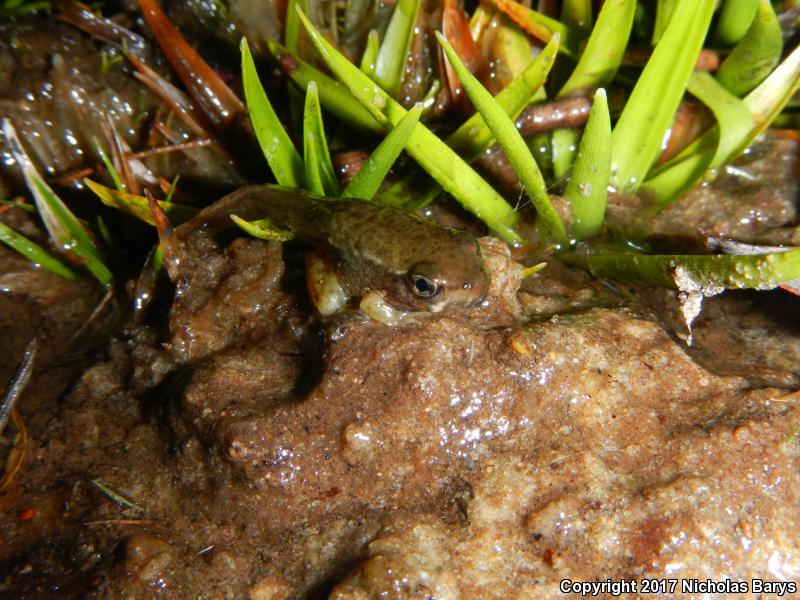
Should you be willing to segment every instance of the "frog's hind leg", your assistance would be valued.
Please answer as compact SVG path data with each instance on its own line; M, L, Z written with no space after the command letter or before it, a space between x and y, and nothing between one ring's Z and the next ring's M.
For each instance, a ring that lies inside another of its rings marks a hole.
M315 308L321 316L326 317L335 313L350 301L350 297L342 285L337 275L336 266L330 256L324 253L316 251L308 254L306 258L306 281L311 300Z

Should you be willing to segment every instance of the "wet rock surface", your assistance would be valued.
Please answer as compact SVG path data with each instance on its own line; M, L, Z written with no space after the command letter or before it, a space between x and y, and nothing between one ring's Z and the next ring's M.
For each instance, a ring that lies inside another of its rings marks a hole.
M153 325L120 335L63 401L39 414L55 423L44 436L33 435L23 489L0 525L0 591L30 598L58 588L76 596L128 597L377 598L554 598L561 579L664 577L798 579L798 411L791 378L756 384L744 375L701 366L645 304L627 301L581 274L553 264L548 278L539 274L520 283L520 269L500 243L482 241L495 276L485 307L432 315L411 326L390 328L351 310L318 324L295 294L278 245L243 238L223 247L199 234L165 332ZM757 315L740 319L751 340L773 335L760 329ZM113 502L92 480L134 501L143 510ZM796 352L798 337L786 331L782 355ZM777 371L791 369L764 352L759 360ZM698 344L733 346L697 332ZM20 520L20 509L35 508L34 519ZM788 297L786 310L797 310L797 300ZM569 314L549 314L570 305Z
M644 215L637 212L648 204L645 199L618 196L609 199L610 215L634 231L646 232L649 240L657 246L667 240L674 250L676 241L683 240L687 250L695 252L706 248L709 236L765 245L798 245L800 238L798 231L798 190L797 185L798 157L796 140L767 134L745 154L721 171L716 179L697 186L657 215Z

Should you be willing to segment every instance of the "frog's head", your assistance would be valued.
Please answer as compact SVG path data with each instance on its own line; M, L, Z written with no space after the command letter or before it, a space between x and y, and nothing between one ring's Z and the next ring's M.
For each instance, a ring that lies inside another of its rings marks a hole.
M448 306L474 306L485 298L489 285L489 276L486 270L477 244L471 243L458 246L455 252L432 260L424 260L413 265L399 284L406 289L398 291L399 300L418 310L437 312Z

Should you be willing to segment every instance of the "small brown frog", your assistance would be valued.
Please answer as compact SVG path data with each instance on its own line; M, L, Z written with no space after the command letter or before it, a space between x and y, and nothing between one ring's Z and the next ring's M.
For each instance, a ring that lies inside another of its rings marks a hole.
M356 199L332 199L270 185L242 187L201 212L194 220L194 226L205 225L215 232L232 226L231 214L251 222L267 218L323 251L323 258L314 253L308 261L307 276L311 296L320 314L327 316L337 311L352 298L361 298L361 310L376 319L389 324L402 324L414 318L408 311L438 312L448 306L471 306L483 301L489 286L489 278L476 238L463 231L447 228L400 210Z

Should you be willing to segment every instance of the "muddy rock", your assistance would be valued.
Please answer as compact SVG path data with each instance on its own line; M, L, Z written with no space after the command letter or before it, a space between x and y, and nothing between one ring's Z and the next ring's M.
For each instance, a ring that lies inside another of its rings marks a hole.
M484 307L431 314L406 327L387 327L352 309L320 322L309 314L292 279L293 250L251 239L221 244L197 234L170 318L171 331L159 338L153 328L126 334L104 361L87 372L63 406L65 428L49 441L48 459L24 475L38 485L38 502L55 496L51 519L66 546L88 536L98 558L80 585L98 596L145 596L157 585L163 597L343 598L554 598L561 580L652 577L797 579L798 467L798 410L790 379L781 379L782 388L695 360L691 350L647 305L620 298L558 263L521 284L519 267L504 248L482 242L495 277ZM131 495L147 512L131 514L82 484L90 476ZM736 359L730 343L701 321L697 344ZM754 364L793 376L788 364L763 351ZM49 469L68 467L72 486L44 484ZM31 526L13 520L0 526L3 535L20 541ZM27 541L28 557L43 556L48 543L45 531ZM746 302L734 310L753 332L761 322ZM1 582L8 590L19 584L21 565ZM158 357L160 378L146 371L147 356ZM797 336L787 329L781 343L789 349ZM109 526L90 530L79 523L99 521ZM80 444L89 435L108 444ZM570 306L569 314L550 314L560 306ZM787 310L797 310L797 300L789 297Z

